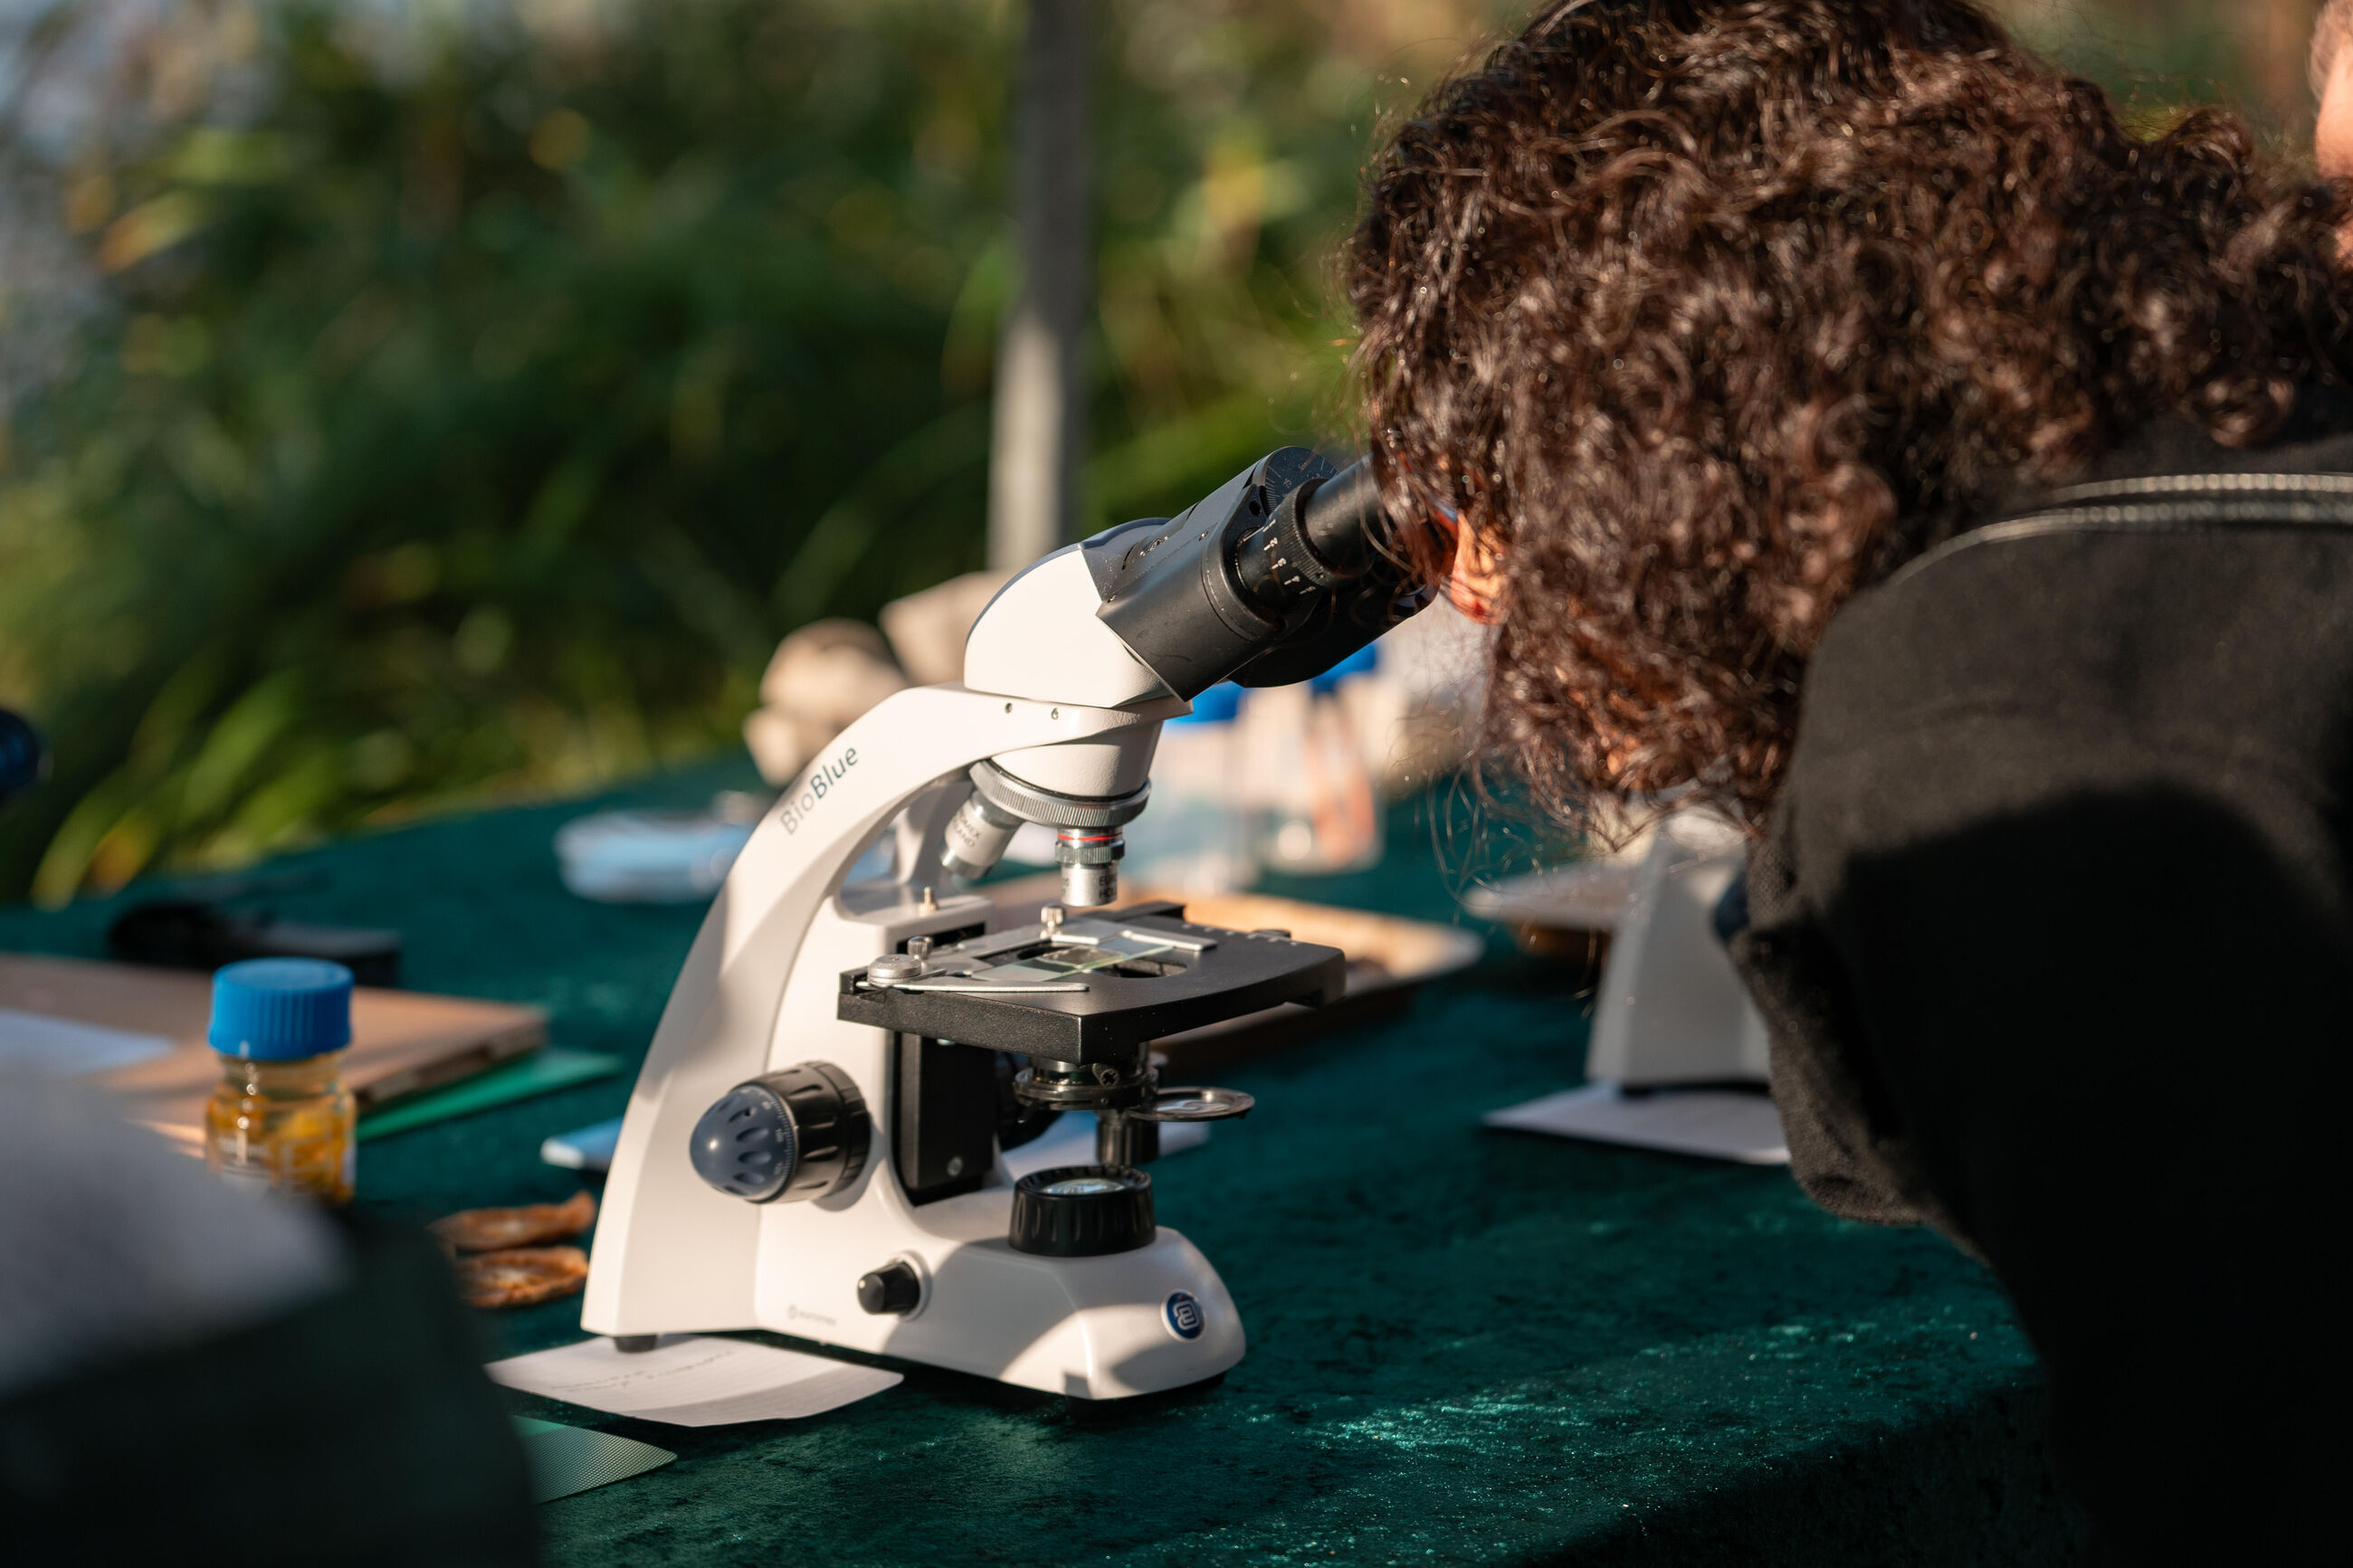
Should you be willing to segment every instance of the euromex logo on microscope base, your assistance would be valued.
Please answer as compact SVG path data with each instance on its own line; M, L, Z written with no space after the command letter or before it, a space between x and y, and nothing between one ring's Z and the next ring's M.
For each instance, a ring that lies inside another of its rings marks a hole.
M859 760L858 751L852 746L829 762L821 759L800 779L795 792L779 805L780 821L788 834L794 833L824 797L841 784Z
M1181 1341L1198 1340L1205 1329L1206 1318L1203 1310L1196 1298L1187 1292L1180 1290L1170 1294L1164 1306L1164 1321L1170 1332Z

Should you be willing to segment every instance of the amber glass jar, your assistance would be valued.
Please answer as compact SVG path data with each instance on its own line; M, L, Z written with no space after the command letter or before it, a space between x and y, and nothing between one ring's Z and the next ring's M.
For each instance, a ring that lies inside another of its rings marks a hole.
M350 1040L352 975L343 965L316 960L266 959L229 965L216 973L210 1042L221 1058L222 1075L206 1109L205 1147L208 1166L221 1177L343 1205L353 1197L355 1163L355 1105L340 1079L343 1052Z

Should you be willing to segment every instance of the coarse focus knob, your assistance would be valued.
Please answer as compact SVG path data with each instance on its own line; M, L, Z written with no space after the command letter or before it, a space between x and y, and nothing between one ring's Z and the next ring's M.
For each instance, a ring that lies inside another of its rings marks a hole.
M1149 1174L1132 1168L1109 1164L1052 1168L1022 1177L1015 1185L1009 1244L1016 1250L1037 1255L1065 1258L1103 1256L1149 1246L1156 1233Z
M856 1287L857 1300L863 1310L872 1315L903 1315L913 1311L922 1300L923 1281L911 1264L898 1259L861 1277Z
M851 1079L829 1063L807 1062L740 1084L711 1107L698 1121L691 1141L691 1160L698 1174L716 1190L756 1203L813 1199L847 1187L862 1173L871 1142L871 1122L863 1100Z

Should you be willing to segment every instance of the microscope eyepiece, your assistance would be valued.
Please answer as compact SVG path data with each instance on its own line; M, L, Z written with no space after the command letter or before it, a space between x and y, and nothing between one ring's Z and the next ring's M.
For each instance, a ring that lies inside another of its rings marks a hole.
M1250 688L1289 684L1320 675L1425 605L1432 595L1383 552L1385 520L1369 459L1359 459L1342 470L1307 448L1287 447L1273 452L1175 519L1141 521L1098 535L1082 545L1102 601L1097 614L1174 693L1187 700L1226 679Z
M1382 519L1377 483L1367 460L1360 459L1330 479L1310 479L1284 496L1263 526L1241 537L1232 552L1232 567L1252 605L1280 616L1300 602L1328 592L1386 563L1377 540Z
M1306 545L1343 577L1359 575L1386 561L1379 549L1384 516L1380 509L1378 483L1368 458L1360 458L1334 477L1313 488L1300 506L1300 528Z

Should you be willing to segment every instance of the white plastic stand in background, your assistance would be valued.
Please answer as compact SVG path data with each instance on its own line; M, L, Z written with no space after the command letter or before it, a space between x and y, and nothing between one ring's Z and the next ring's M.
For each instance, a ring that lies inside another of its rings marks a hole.
M1745 862L1745 840L1737 826L1711 813L1691 811L1663 818L1638 862L1597 865L1585 876L1547 873L1546 882L1489 895L1490 904L1512 903L1516 918L1531 918L1543 893L1574 905L1579 920L1613 933L1600 980L1587 1061L1588 1086L1488 1114L1485 1124L1754 1163L1787 1163L1788 1153L1775 1109L1762 1090L1767 1069L1766 1028L1715 929L1715 910ZM1597 894L1623 889L1615 915L1592 908Z
M1767 1068L1766 1030L1715 929L1715 911L1745 862L1745 843L1738 828L1710 813L1687 812L1662 820L1637 869L1605 963L1587 1065L1589 1079L1637 1087L1746 1080L1765 1082Z

